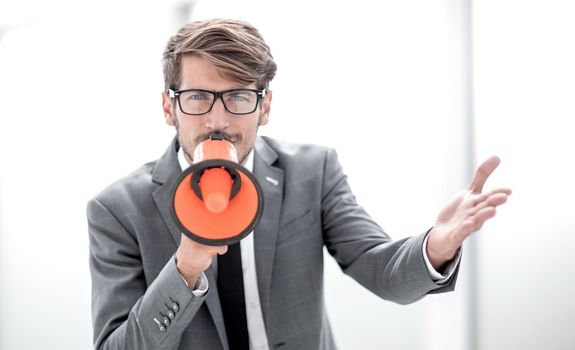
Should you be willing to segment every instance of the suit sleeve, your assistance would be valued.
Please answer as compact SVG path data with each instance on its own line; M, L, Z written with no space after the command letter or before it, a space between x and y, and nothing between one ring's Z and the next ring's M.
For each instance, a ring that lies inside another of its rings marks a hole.
M101 201L94 199L88 203L87 212L88 219L90 254L89 258L92 281L92 313L95 350L121 350L177 349L184 330L191 321L204 300L205 296L197 297L188 289L177 270L174 259L169 259L155 280L148 287L144 277L142 259L136 239L106 207Z
M440 285L433 281L426 267L423 255L423 242L426 234L424 233L408 238L393 241L356 202L337 158L335 151L330 149L326 154L322 185L322 228L324 235L324 241L329 252L336 260L344 272L374 293L382 298L402 304L415 302L429 293L439 293L453 290L457 273L457 269L448 282Z

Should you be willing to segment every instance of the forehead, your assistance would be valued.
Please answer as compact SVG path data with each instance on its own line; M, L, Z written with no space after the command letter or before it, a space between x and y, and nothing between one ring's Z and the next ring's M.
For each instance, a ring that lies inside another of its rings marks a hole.
M228 77L211 62L207 59L196 55L184 55L181 59L181 84L180 89L198 88L217 91L229 89L242 88L255 88L255 84L246 85L233 80Z

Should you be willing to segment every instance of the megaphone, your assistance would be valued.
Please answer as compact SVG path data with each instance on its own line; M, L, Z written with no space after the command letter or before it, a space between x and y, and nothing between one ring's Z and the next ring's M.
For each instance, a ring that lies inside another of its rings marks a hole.
M192 240L207 245L230 245L238 242L252 231L259 221L263 211L263 195L260 185L250 171L238 163L236 150L232 143L228 141L222 133L213 133L209 139L199 144L194 153L194 163L180 175L173 190L171 210L174 220L183 233Z

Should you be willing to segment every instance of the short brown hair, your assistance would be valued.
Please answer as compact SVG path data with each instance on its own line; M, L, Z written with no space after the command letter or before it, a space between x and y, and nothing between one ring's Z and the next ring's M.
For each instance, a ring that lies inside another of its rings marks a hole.
M165 49L162 60L164 77L165 89L179 89L181 82L181 56L186 55L197 55L208 60L213 64L227 77L235 81L248 85L254 83L258 89L267 89L276 72L277 67L272 57L270 49L257 29L247 22L235 20L217 19L193 22L182 27L177 34L171 37Z

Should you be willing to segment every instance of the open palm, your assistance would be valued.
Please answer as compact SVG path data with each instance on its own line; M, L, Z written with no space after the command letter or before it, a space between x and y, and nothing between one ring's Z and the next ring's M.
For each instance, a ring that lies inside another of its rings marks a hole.
M427 253L432 264L436 269L440 268L443 264L453 258L455 254L466 238L481 227L484 222L496 214L496 207L506 202L512 191L508 188L498 188L482 194L483 187L487 179L499 165L500 161L498 157L490 157L478 167L471 183L462 191L441 211L433 228L430 233L427 248Z

